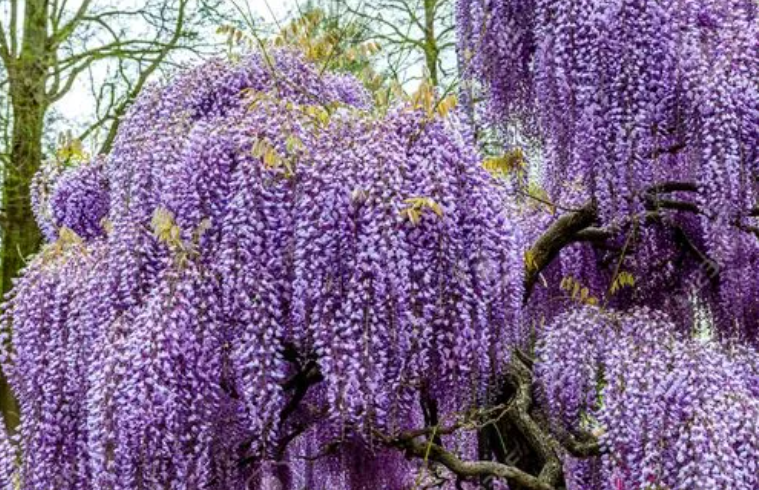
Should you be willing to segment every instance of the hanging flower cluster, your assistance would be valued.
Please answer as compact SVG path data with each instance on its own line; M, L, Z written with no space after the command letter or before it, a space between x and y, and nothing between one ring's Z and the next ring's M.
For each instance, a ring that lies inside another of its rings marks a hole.
M468 97L461 97L466 103L476 93L474 82L478 81L488 87L488 109L486 115L490 123L516 122L519 118L530 125L534 115L534 84L531 78L531 65L535 50L535 27L538 20L535 16L535 0L485 2L477 1L461 1L457 2L456 25L459 40L458 47L459 66L463 76L462 84Z
M719 269L719 278L704 273L720 285L704 295L725 336L739 336L751 341L759 340L756 311L759 304L752 267L759 262L754 208L759 200L757 181L759 115L757 111L759 68L756 45L759 30L756 3L744 0L693 1L675 0L487 1L459 0L459 48L465 68L466 85L485 98L490 123L508 124L523 135L538 137L543 154L534 171L551 202L570 207L594 200L604 226L650 225L653 210L666 222L688 230L688 235ZM689 279L678 285L662 275L667 269L650 267L652 256L673 256L673 238L667 231L645 237L647 249L631 248L629 261L638 265L637 276L646 277L653 272L685 297L702 288L692 284L693 270L703 270L704 259L678 268ZM573 273L602 269L598 254L579 252L580 245L566 261ZM688 192L661 193L654 190L663 183L684 183L691 186ZM599 278L585 278L589 287L604 281ZM650 295L658 295L663 289L651 283Z
M16 465L16 452L5 427L0 427L0 489L5 490L14 490L16 487L16 473L15 469Z
M588 431L601 440L602 456L580 460L548 447L562 457L567 489L758 488L759 357L750 344L759 340L759 250L752 236L756 164L755 6L748 0L487 1L459 0L458 15L466 103L486 94L489 118L544 143L540 169L528 169L518 153L520 180L538 177L546 193L539 206L579 208L594 201L601 226L583 231L603 236L602 245L578 236L538 278L541 284L524 310L525 280L534 259L524 245L537 239L556 217L521 208L509 192L520 182L495 179L481 165L468 125L425 84L414 98L378 111L357 79L332 73L288 48L265 50L233 60L213 60L143 92L122 123L111 154L73 168L45 168L34 181L33 209L49 243L27 266L4 305L3 367L21 404L22 420L17 439L0 432L0 488L49 489L339 489L470 488L439 465L417 464L386 448L410 428L433 427L503 400L505 385L530 386L509 364L514 348L529 349L536 338L536 404L522 414L521 405L503 409L534 421L545 411L550 432L583 438ZM476 430L440 434L441 447L466 460L484 457ZM490 158L489 171L504 172L516 159ZM663 198L656 184L683 181Z
M621 313L586 306L558 317L546 329L538 345L539 364L537 373L540 390L555 423L572 432L590 431L599 433L604 452L600 462L579 462L570 458L566 464L572 474L573 488L678 489L707 488L753 489L759 485L759 394L757 383L757 352L751 349L692 339L660 314L644 309Z
M294 487L364 488L368 478L382 478L374 488L400 488L414 481L413 465L373 444L376 430L387 434L424 423L419 403L420 390L454 412L489 394L494 373L502 372L512 348L528 341L519 321L523 293L522 238L506 213L500 185L478 166L470 135L453 116L439 117L431 99L400 105L379 116L370 112L370 98L354 78L327 73L288 50L272 50L231 62L215 60L182 74L166 87L153 87L141 95L122 124L111 155L48 178L34 205L51 242L25 269L4 309L13 344L7 368L22 409L21 439L24 455L19 473L25 489L267 488L269 478ZM394 475L367 475L363 466L334 480L329 465L304 462L334 440L340 443L332 467L343 467L350 456L399 469ZM266 462L291 460L289 471Z
M630 0L562 2L534 1L499 1L483 2L462 0L458 3L460 40L468 74L486 92L493 115L501 120L519 120L525 110L534 109L545 145L546 177L557 180L545 183L552 196L562 198L562 178L572 174L582 179L587 197L595 196L609 217L624 216L639 206L640 192L653 182L668 178L691 180L704 186L711 211L725 217L744 209L755 196L748 172L756 172L756 83L756 6L745 0L723 0L711 2Z
M100 158L66 171L56 181L53 192L50 197L49 205L56 228L66 227L84 239L89 239L104 235L104 221L108 216L110 205L110 199L107 178L104 173L104 161Z

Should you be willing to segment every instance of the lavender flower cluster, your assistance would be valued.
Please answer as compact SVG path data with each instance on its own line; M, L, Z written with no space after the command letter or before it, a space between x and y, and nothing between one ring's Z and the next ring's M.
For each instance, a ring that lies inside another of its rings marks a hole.
M104 164L102 159L94 159L86 164L70 169L57 179L49 204L57 228L66 227L84 239L90 239L104 235L104 221L107 217L110 209L110 199L107 179L104 173Z
M21 445L24 454L16 473L25 489L267 488L274 481L286 488L404 488L413 483L415 465L373 443L376 430L387 434L423 423L418 397L422 389L449 411L462 410L489 393L494 374L507 363L511 349L528 341L520 319L523 284L522 238L506 213L500 184L479 166L471 135L454 117L435 117L408 103L379 116L372 112L369 96L354 78L324 73L295 53L283 50L251 55L235 62L215 60L180 75L166 87L153 87L141 95L122 124L111 155L59 175L34 205L51 242L26 268L5 305L5 321L12 336L4 365L22 408ZM336 440L340 447L324 462L310 458ZM312 365L316 382L302 393L303 367ZM13 467L1 437L4 468ZM371 473L371 464L389 471Z
M31 186L33 210L39 226L48 242L58 239L60 229L65 227L84 239L89 239L102 236L110 209L110 196L108 179L105 173L105 165L103 157L97 157L78 166L65 168L53 163L44 165L34 178Z
M757 384L757 352L751 348L693 339L674 325L662 314L643 308L622 313L586 306L558 317L546 329L539 342L537 376L539 388L554 423L571 432L594 432L600 435L603 453L599 461L580 462L569 458L566 465L573 483L567 488L588 489L616 488L631 489L668 488L676 490L729 488L750 490L759 486L759 392Z
M688 1L674 0L663 2L632 0L557 2L534 0L484 2L461 0L459 6L460 51L464 52L466 73L485 90L493 116L501 120L521 119L520 111L534 114L539 132L546 139L546 176L557 180L547 183L552 194L561 197L561 178L569 174L582 178L587 196L594 195L609 216L624 215L638 206L635 192L661 178L694 179L707 188L706 200L719 214L738 211L755 196L746 175L757 170L756 112L758 63L755 45L757 33L756 6L747 0Z
M759 261L759 246L751 230L758 224L752 210L759 199L756 176L759 171L759 89L755 81L759 78L759 18L755 2L744 0L591 0L569 1L523 0L458 0L459 52L466 80L465 87L485 97L489 124L507 124L526 135L538 137L543 153L540 166L541 184L553 202L566 206L595 200L604 224L616 226L634 219L643 223L647 211L667 200L679 201L688 211L678 213L662 212L664 218L690 230L690 236L720 269L719 287L702 295L712 310L721 334L759 343L757 285L754 270ZM651 297L661 294L664 281L679 298L693 295L692 270L703 267L701 263L684 264L686 280L678 284L646 256L633 257L640 278L655 273L659 278L646 293ZM686 182L698 187L699 192L660 196L648 191L662 182ZM566 260L576 270L598 270L599 259L594 253L580 261ZM672 241L665 233L648 243ZM658 247L658 255L670 255L672 248Z

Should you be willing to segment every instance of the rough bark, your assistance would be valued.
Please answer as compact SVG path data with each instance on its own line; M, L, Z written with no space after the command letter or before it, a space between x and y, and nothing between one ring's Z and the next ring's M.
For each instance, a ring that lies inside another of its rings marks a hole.
M592 225L597 218L595 204L589 203L579 210L568 213L559 217L528 251L526 256L525 291L525 301L528 299L540 274L553 260L564 247L576 240L575 236Z
M424 48L425 62L429 75L430 81L434 87L439 85L438 69L439 55L439 51L435 29L437 0L424 0Z

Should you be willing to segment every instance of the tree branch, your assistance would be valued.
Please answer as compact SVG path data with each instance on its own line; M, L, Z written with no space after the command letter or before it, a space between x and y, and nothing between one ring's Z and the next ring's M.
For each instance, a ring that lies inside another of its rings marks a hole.
M187 6L187 0L181 0L176 22L174 28L173 35L156 57L145 70L141 72L134 86L114 112L114 121L111 125L105 140L100 150L101 153L107 153L115 140L116 134L120 123L120 119L126 111L128 107L147 82L149 78L163 62L172 50L176 48L183 34L185 15L185 10Z
M606 227L592 226L597 219L597 212L594 203L588 203L582 208L568 212L558 218L538 239L526 253L526 265L524 302L528 300L540 274L555 258L565 246L578 242L590 242L597 247L610 247L604 243L620 231L620 226ZM681 211L710 217L697 203L688 201L660 197L660 195L675 192L685 192L698 193L701 187L691 182L665 181L652 186L643 193L644 203L648 211L645 215L646 220L652 219L661 222L661 210ZM678 238L688 251L692 252L710 270L718 270L716 263L697 247L693 243L681 228L672 225ZM737 218L731 223L738 229L753 234L759 239L759 227L744 224ZM752 217L759 217L759 207L749 209L745 216Z
M312 356L304 357L300 354L294 345L286 344L282 353L284 360L295 366L296 372L281 384L284 391L292 391L291 398L279 413L279 428L284 428L290 418L298 409L303 399L311 387L319 383L324 379L317 362ZM309 423L301 422L292 430L277 441L277 446L274 452L279 456L283 456L290 442L309 428ZM257 461L257 455L245 454L249 451L252 441L247 441L240 445L240 453L244 455L239 459L238 464L241 468Z
M656 210L657 209L667 209L690 212L696 214L701 214L701 210L697 204L691 202L669 199L662 199L658 197L658 195L647 194L645 197L645 204L648 209Z
M431 442L421 442L414 439L395 439L389 444L404 450L410 455L441 464L461 478L471 479L485 477L490 477L502 479L512 484L531 490L554 490L554 487L527 473L515 467L494 461L464 461L454 454Z
M589 203L576 211L566 213L557 219L526 253L525 296L525 301L529 298L540 273L547 267L564 247L573 242L575 235L579 232L591 226L597 219L596 207L594 203Z
M686 143L682 142L671 145L668 147L654 149L650 154L648 158L655 159L664 154L668 154L673 155L679 153L687 147Z
M652 186L645 192L654 194L663 193L676 192L680 191L687 192L698 192L699 188L697 184L690 182L670 181L666 181Z
M56 48L70 36L76 29L79 23L84 17L86 15L91 3L91 0L83 0L73 17L61 29L54 31L50 37L52 43L52 47ZM56 12L53 12L53 20L55 20ZM64 11L61 8L61 13Z
M510 365L509 377L516 390L513 401L509 411L510 419L530 444L531 448L535 451L544 464L538 479L551 485L555 485L559 482L562 471L561 462L556 452L556 441L549 432L541 427L532 417L530 413L533 401L532 394L532 371L519 355L513 355Z

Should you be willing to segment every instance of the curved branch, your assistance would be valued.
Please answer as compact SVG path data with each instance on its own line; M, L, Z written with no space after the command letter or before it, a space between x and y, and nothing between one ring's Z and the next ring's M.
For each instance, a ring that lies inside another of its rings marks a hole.
M666 209L690 212L696 214L701 214L701 210L697 204L692 202L670 199L660 199L657 195L647 194L645 198L645 204L647 208L655 210L658 209Z
M691 182L673 181L665 181L652 186L646 191L649 193L665 193L682 191L683 192L699 192L699 186L695 183Z
M542 439L549 440L553 443L558 443L561 448L576 457L585 458L600 455L601 449L598 440L590 434L584 433L579 435L579 438L568 432L560 426L552 427L550 432L541 428L544 426L549 428L549 423L544 417L536 418L534 430L539 431ZM515 405L521 413L517 416L524 418L534 418L529 412L532 401L531 387L533 383L533 377L532 373L535 360L517 348L513 354L510 371L513 382L518 385Z
M557 447L556 441L547 429L542 428L533 418L530 413L533 404L532 389L532 371L520 355L513 355L510 365L509 377L516 390L510 410L510 419L536 452L543 464L539 477L541 481L555 485L559 482L562 472L562 464L556 451Z
M597 220L597 213L595 204L591 202L576 211L566 213L557 219L526 253L527 264L525 278L525 286L524 301L528 299L540 274L553 260L564 247L573 242L577 233L591 226Z
M393 442L394 446L405 450L411 455L441 464L459 477L471 479L472 478L489 477L503 479L510 483L529 490L554 490L554 487L527 473L515 467L493 461L464 461L454 454L433 443L427 442L421 442L414 439L401 440L397 439Z
M541 273L556 257L565 246L578 242L589 242L598 247L610 247L605 242L616 235L620 230L620 226L602 227L593 226L598 217L595 203L589 202L581 208L565 213L554 222L525 254L526 263L524 301L527 302ZM698 193L700 189L699 185L691 182L666 181L651 186L642 194L647 211L645 215L646 220L653 219L661 223L661 211L666 210L687 212L710 217L707 211L701 208L698 203L683 200L659 197L660 195L675 192L687 192ZM677 226L673 225L675 232L687 249L696 255L701 262L708 266L709 270L719 270L715 262L698 249ZM745 224L737 217L732 224L738 229L753 234L759 239L759 227ZM759 207L748 210L746 217L759 217Z
M601 455L601 448L599 442L593 439L587 440L579 440L570 434L566 434L566 437L559 438L560 444L573 456L579 458L587 458Z

